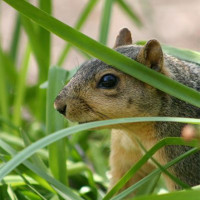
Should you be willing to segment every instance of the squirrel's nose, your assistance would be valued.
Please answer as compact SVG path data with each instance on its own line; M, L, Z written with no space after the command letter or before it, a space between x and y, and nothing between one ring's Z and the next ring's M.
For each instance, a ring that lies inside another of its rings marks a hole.
M67 105L65 104L61 104L61 105L55 101L54 106L55 109L63 115L65 116L66 115Z
M57 109L57 111L58 111L65 116L66 112L66 110L67 106L65 104L64 106Z

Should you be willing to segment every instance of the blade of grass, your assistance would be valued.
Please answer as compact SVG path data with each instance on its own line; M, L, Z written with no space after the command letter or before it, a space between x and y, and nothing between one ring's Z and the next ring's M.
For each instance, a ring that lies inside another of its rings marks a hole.
M69 165L68 169L69 173L69 176L79 174L82 172L85 172L86 173L88 177L88 181L91 186L95 188L95 184L93 176L93 172L91 170L85 163L79 162L77 163L76 163L71 166Z
M16 95L14 101L13 119L13 124L16 126L20 126L21 124L21 110L25 93L26 86L26 82L27 74L29 63L31 50L29 45L28 43L25 51L25 55L24 55L21 68L18 74L18 79L16 89ZM17 134L18 134L18 132L14 132Z
M13 190L11 186L9 184L7 187L7 192L9 196L8 198L11 200L18 200L18 199ZM5 199L7 199L6 197Z
M5 68L3 60L3 58L2 49L0 45L0 95L1 93L0 98L0 104L1 116L6 120L10 119L9 118L9 113L8 109L9 111L8 95L6 85L6 79L5 70L4 70Z
M1 53L4 69L4 73L6 74L6 77L5 77L7 81L8 87L12 88L13 87L15 86L17 79L17 68L13 61L7 53L7 52L2 50ZM10 98L12 98L12 95L9 95Z
M154 177L149 181L148 181L138 188L137 192L135 196L135 197L143 195L152 194L156 187L160 178L161 174L161 173L159 174Z
M98 1L99 0L89 0L80 16L75 26L74 27L76 30L80 30L86 21L89 15ZM59 57L57 64L58 66L62 66L70 50L71 46L71 44L66 44L60 56Z
M164 50L164 52L181 59L191 62L198 63L200 66L200 52L197 52L186 49L181 49L173 47L166 45L162 45L162 46Z
M12 176L7 176L4 178L4 182L7 184L8 184L12 186L16 186L23 185L25 184L23 178L21 176L17 175L10 175ZM29 177L26 177L27 180L32 184L36 184L36 181L33 179ZM1 183L0 183L1 186L3 184Z
M68 136L77 132L89 129L96 127L99 127L114 124L136 122L157 121L168 121L172 122L191 123L195 123L199 124L200 120L196 119L188 118L181 118L155 117L146 117L142 118L129 118L110 120L100 121L87 123L79 125L58 131L41 139L27 147L27 148L23 150L19 153L11 160L3 166L0 170L0 180L9 173L16 167L29 157L31 156L40 149L67 136ZM176 143L179 138L179 142L181 142L181 140L183 144L190 144L192 143L188 143L182 141L180 137L176 139L172 138ZM195 145L197 145L196 142Z
M100 16L102 16L100 28L99 42L105 45L107 43L108 35L110 24L111 17L112 7L114 1L112 0L104 0L104 7L102 11L102 15Z
M50 66L51 49L51 36L50 32L42 27L39 27L39 41L44 53L44 59L46 60L47 64L48 65L44 66L43 65L43 69L45 67L46 74L47 74L49 66ZM39 3L39 5L40 9L51 15L52 9L52 0L40 0Z
M142 23L140 19L136 14L135 11L132 10L130 5L128 5L128 3L123 0L118 0L116 1L125 12L132 20L139 28L142 26Z
M16 62L16 58L18 53L18 49L20 37L21 31L21 22L19 14L17 14L15 25L12 38L10 46L10 51L9 49L10 53L9 51L10 56L15 64Z
M46 79L42 76L47 77L47 74L45 74L46 69L45 71L44 69L48 64L47 60L45 59L45 55L41 46L38 39L38 35L36 29L36 28L32 22L26 17L22 15L21 17L21 21L24 29L25 29L27 35L31 46L31 49L33 52L39 67L40 72L39 73L39 80L44 79Z
M29 40L31 47L32 50L38 65L39 72L38 79L38 85L39 85L45 81L47 80L48 69L49 65L49 61L46 59L47 53L45 53L45 48L43 48L42 44L38 38L39 38L39 35L37 30L36 29L35 24L32 23L29 19L24 16L21 16L21 18L22 24L25 30ZM35 109L34 109L37 119L43 122L45 121L45 104L46 100L45 93L47 91L41 90L37 90L37 98L38 100L34 106L35 106Z
M23 164L28 168L38 175L51 184L54 188L63 198L71 200L83 200L82 198L77 195L70 189L55 179L50 176L45 172L38 168L34 165L29 162L30 161L25 161ZM18 153L11 147L6 143L4 141L0 140L1 148L3 149L10 154L14 156L15 155ZM50 191L52 191L53 192L52 188ZM47 188L48 190L48 187Z
M45 61L45 65L41 66L42 65L39 66L40 70L39 77L39 85L48 79L48 72L50 65L51 59L50 61L51 55L51 35L49 31L40 26L39 27L38 34L37 33L36 37L38 36L38 40L41 48L43 52L43 60ZM37 97L39 101L37 107L37 117L38 115L39 120L45 122L46 104L45 106L46 98L46 91L44 90L38 90L38 97ZM51 15L52 9L52 0L39 0L39 8L45 12Z
M187 184L185 183L184 183L179 179L163 168L161 164L159 162L158 163L156 159L152 157L151 159L154 164L159 168L161 169L163 173L167 175L173 182L180 186L184 189L187 189L191 187ZM141 142L136 138L137 141L141 148L144 152L145 154L147 151Z
M33 163L39 168L43 170L43 171L47 171L48 170L46 166L40 157L39 154L35 154L31 157L32 163ZM22 129L21 133L24 143L24 144L26 147L30 145L31 143L31 142L29 138L27 133L25 133Z
M53 107L54 101L56 97L60 90L64 87L67 76L67 71L63 69L56 67L52 67L49 71L48 83L47 96L46 120L46 124L47 134L51 134L52 133L63 128L64 128L64 117L59 114ZM66 185L68 184L67 177L66 162L62 162L67 159L66 150L66 145L65 140L61 140L54 143L49 146L49 160L50 168L54 177Z
M186 200L190 199L195 200L199 200L200 192L199 190L185 190L187 191L183 191L173 192L168 194L156 195L146 196L135 198L133 199L136 200L153 200L151 199L156 200Z
M109 200L122 200L128 195L144 184L148 181L150 180L158 174L161 173L161 170L158 168L141 180L139 181L135 184L131 186L127 189L122 192L116 196L110 199L109 197ZM166 169L170 167L176 163L189 156L190 155L191 155L199 151L199 148L195 147L176 158L165 165L163 167ZM105 197L102 199L105 200Z
M81 33L75 30L69 26L48 15L47 13L43 12L30 4L22 0L21 1L3 0L13 7L40 25L67 41L90 54L126 73L148 84L182 100L183 100L200 108L200 93L173 80L172 80L165 76L148 68L141 64L109 48L104 46Z

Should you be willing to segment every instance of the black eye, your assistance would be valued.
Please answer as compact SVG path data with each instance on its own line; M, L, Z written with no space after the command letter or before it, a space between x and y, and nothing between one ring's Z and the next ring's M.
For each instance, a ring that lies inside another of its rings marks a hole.
M114 88L117 84L118 83L118 79L115 75L111 74L107 74L103 76L100 80L98 84L98 87L101 88L106 89L110 89Z

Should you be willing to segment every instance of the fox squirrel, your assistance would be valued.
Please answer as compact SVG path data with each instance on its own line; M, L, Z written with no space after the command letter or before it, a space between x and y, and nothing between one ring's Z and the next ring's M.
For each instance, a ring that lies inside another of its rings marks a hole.
M122 72L112 67L97 59L93 59L84 63L70 81L63 89L57 97L54 104L56 109L70 120L82 123L100 120L129 117L165 116L172 117L187 117L200 118L200 109L165 93ZM110 161L111 171L111 187L143 156L143 152L136 141L135 136L139 139L147 150L157 143L161 139L167 137L180 137L183 128L186 124L167 122L142 122L126 124L114 125L108 128L112 128ZM133 45L130 31L124 27L117 37L114 47L116 51L137 61L183 84L200 91L200 67L196 64L184 61L173 57L163 53L160 45L157 40L150 40L143 46ZM169 171L176 176L183 182L191 186L200 185L200 153L198 152L186 158L170 168ZM165 146L165 147L157 152L154 157L159 163L163 165L190 149L190 147L184 146L170 146ZM150 161L143 166L125 186L124 189L135 183L147 175L155 169L154 164ZM165 176L166 182L169 190L180 189L171 179Z

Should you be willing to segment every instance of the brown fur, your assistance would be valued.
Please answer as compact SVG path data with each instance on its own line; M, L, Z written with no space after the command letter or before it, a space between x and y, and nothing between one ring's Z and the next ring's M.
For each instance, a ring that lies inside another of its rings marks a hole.
M92 121L128 117L162 116L183 117L200 117L200 109L168 95L110 66L97 59L93 59L83 64L76 74L64 88L55 100L55 108L62 111L64 106L66 106L64 114L70 121L77 121L81 123ZM140 140L145 148L148 150L162 138L173 136L179 137L184 124L161 122L150 122L146 123L141 123L121 124L108 127L112 129L110 162L111 170L111 181L110 188L126 173L128 169L142 157L143 152L137 142L136 138ZM150 40L144 47L135 45L131 45L132 41L129 29L123 29L118 36L115 45L116 50L125 55L171 78L197 90L200 90L200 68L194 64L179 60L163 53L159 42L155 40ZM200 175L199 170L200 164L200 154L196 153L168 170L172 173L177 176L184 182L192 186L200 183ZM156 153L154 157L159 163L163 165L174 158L187 150L187 147L173 146L167 146ZM151 172L155 167L151 161L144 165L126 185L123 189L128 187L144 177ZM119 80L116 87L109 89L99 88L98 84L102 77L107 74L111 74L116 76ZM173 190L179 188L167 177L165 177L169 189Z

